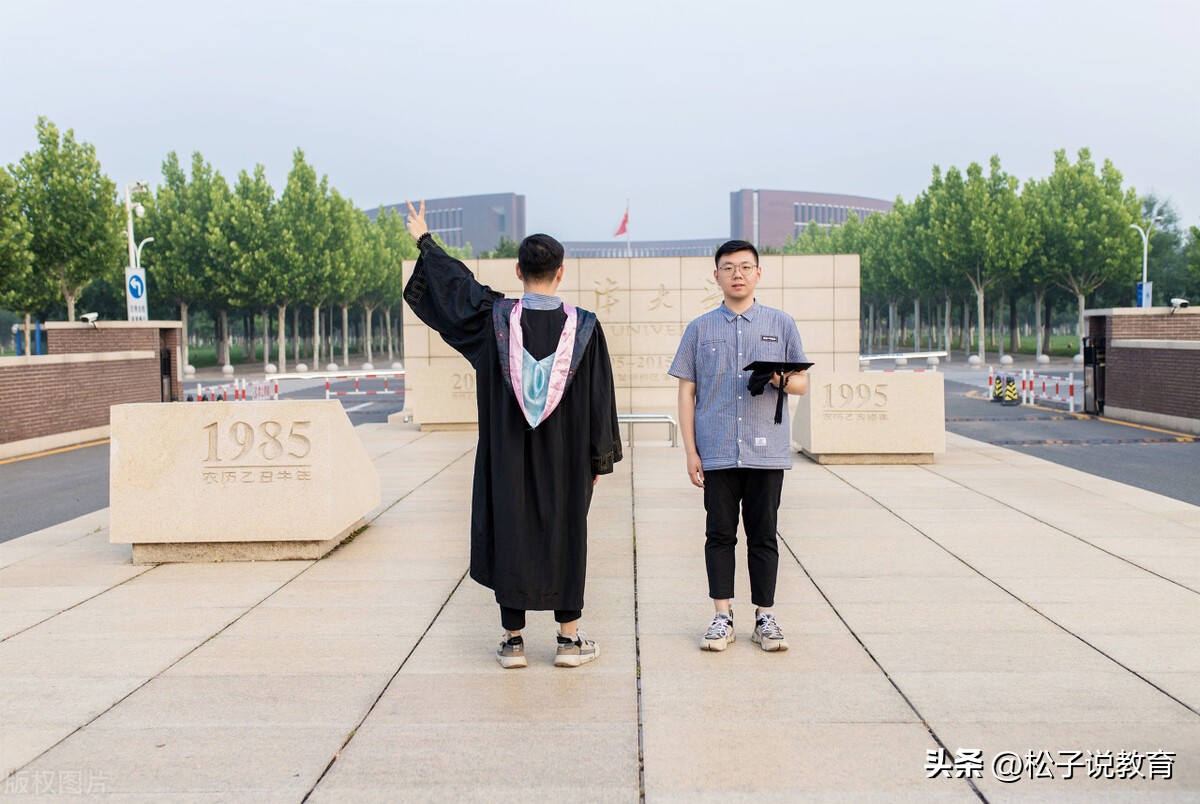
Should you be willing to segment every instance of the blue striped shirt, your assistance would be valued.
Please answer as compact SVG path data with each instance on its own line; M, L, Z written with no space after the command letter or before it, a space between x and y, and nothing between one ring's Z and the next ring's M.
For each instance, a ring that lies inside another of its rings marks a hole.
M695 438L704 471L734 468L788 469L792 466L789 419L776 426L774 419L778 391L770 385L760 396L752 397L746 387L751 374L741 368L755 361L806 362L800 336L793 318L782 311L755 303L746 312L737 315L723 303L716 309L693 320L687 327L669 371L672 376L696 383Z

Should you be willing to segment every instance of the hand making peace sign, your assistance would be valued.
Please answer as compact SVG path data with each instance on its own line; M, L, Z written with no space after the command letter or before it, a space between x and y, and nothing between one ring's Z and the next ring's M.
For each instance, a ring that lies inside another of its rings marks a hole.
M425 221L425 202L423 198L420 203L420 210L415 209L411 203L406 198L406 204L409 211L406 221L406 225L407 229L414 239L418 239L423 235L429 231Z

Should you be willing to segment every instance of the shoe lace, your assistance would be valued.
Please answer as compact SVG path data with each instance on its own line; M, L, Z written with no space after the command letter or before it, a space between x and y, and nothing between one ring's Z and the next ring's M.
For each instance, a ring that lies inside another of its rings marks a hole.
M771 613L764 613L759 617L758 622L761 634L766 638L771 639L783 639L782 630Z
M728 618L717 615L714 618L706 635L706 639L720 639L727 637L729 626L731 623Z

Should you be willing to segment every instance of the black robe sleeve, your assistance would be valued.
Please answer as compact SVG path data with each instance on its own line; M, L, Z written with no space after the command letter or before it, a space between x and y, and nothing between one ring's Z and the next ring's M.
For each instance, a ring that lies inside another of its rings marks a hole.
M492 328L491 316L493 303L504 296L479 283L462 262L450 256L430 238L423 238L420 256L404 291L404 298L418 317L438 333L444 341L475 365Z
M594 351L589 369L589 384L592 395L590 410L590 426L589 441L592 473L596 475L612 473L614 464L623 458L617 415L611 360L601 325L597 323L594 331L592 347Z

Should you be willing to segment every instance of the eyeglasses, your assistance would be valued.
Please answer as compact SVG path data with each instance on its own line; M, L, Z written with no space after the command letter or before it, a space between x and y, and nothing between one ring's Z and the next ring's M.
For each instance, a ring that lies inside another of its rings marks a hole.
M748 276L755 270L757 270L759 266L755 264L746 263L738 265L728 264L723 264L717 267L718 273L723 277L730 277L735 273L740 271L743 277Z

